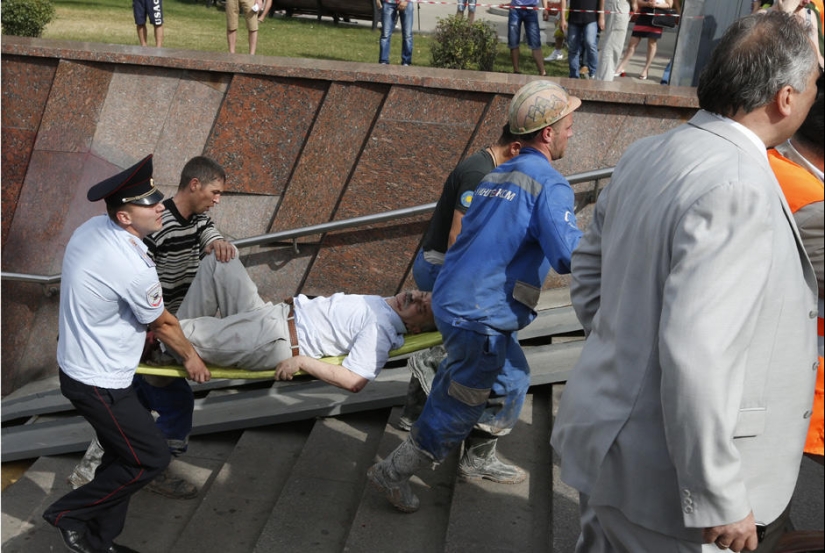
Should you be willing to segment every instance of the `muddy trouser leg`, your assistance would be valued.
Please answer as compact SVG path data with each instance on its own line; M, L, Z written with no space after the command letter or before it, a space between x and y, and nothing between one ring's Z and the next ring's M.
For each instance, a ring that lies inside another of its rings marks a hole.
M496 455L497 438L508 435L518 420L530 382L528 365L519 346L510 350L503 366L496 379L481 416L470 434L464 442L464 452L460 460L458 472L464 479L487 479L498 483L515 484L526 480L526 472L517 466L504 463Z
M499 378L506 374L516 382L529 382L529 369L515 333L500 333L488 328L484 334L464 328L457 328L445 321L436 320L443 337L447 356L440 366L433 383L433 389L422 413L412 430L412 438L418 446L429 453L439 462L446 458L450 451L465 439L476 424L481 422L504 433L517 422L526 391L525 385L516 387ZM502 397L506 394L507 400L491 411L487 411L490 395Z

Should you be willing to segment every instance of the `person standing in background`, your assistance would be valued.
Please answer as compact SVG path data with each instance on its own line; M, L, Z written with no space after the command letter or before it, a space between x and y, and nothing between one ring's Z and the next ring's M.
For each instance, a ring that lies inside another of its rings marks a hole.
M588 73L584 78L593 79L597 73L598 57L598 31L604 29L605 23L604 6L606 0L561 0L561 29L567 35L569 74L569 78L579 78L585 74L580 74L581 52L584 51Z
M260 7L256 0L226 0L225 8L227 25L227 40L229 52L234 54L236 51L237 33L239 25L239 16L243 15L248 32L249 54L254 55L256 51L258 27L258 14ZM258 7L258 10L253 10L253 7Z
M613 77L625 77L625 68L635 53L636 49L643 38L647 38L648 42L645 64L638 78L645 81L648 77L648 72L656 54L658 41L662 35L662 28L653 25L653 13L655 8L673 8L673 0L636 0L641 12L634 25L630 41L623 57Z
M636 0L605 0L605 26L601 38L601 48L599 56L598 66L595 76L596 80L609 81L614 80L617 68L622 56L631 12L636 12L638 8Z
M413 46L413 35L414 3L403 0L376 0L376 4L381 11L382 32L379 42L379 64L390 64L391 39L396 22L400 17L402 33L402 45L401 62L402 66L410 66L412 62Z
M457 10L456 15L458 18L463 17L464 11L466 7L468 13L468 17L467 19L469 24L472 25L474 21L477 1L475 0L458 0Z
M140 45L144 47L148 45L148 37L146 24L147 18L152 23L154 30L155 46L159 48L162 47L163 39L163 13L162 0L133 0L133 13Z
M537 67L540 76L546 76L541 47L541 40L537 9L541 6L546 12L547 8L547 0L541 0L540 4L538 0L512 0L508 12L508 48L510 49L513 72L517 74L521 72L519 66L521 31L523 25L527 43Z

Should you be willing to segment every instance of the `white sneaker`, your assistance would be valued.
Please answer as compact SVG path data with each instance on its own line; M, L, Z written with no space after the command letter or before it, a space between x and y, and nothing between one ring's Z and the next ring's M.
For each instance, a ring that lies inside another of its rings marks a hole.
M564 55L563 51L559 50L554 50L550 55L545 58L544 57L544 61L558 61L564 59Z

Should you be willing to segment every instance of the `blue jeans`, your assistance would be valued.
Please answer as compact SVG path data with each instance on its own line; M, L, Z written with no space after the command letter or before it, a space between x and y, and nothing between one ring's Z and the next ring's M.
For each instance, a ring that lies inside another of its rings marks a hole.
M138 399L145 408L157 412L159 416L156 421L156 425L165 439L170 452L176 456L185 453L188 447L188 438L192 430L193 420L194 396L192 390L185 378L173 378L168 386L158 387L148 384L141 375L135 375L133 383Z
M463 441L475 426L492 436L505 436L517 423L530 382L529 366L517 339L516 332L498 333L490 329L484 334L465 328L454 327L450 321L436 319L436 323L444 339L447 357L440 365L433 383L432 391L420 416L410 432L416 445L431 454L436 462L442 462L454 447Z
M534 10L516 9L510 9L508 15L508 47L510 50L517 49L520 43L521 27L523 22L528 47L532 50L541 49L541 42L538 18L538 12Z
M402 31L402 50L401 61L402 65L410 65L412 60L413 41L412 33L414 14L414 2L408 2L406 10L399 11L396 2L385 1L382 6L382 30L380 40L379 63L388 64L390 52L391 38L394 28L396 20L400 15Z
M597 21L583 25L568 24L568 43L569 77L574 78L579 78L580 58L580 53L583 41L586 52L586 62L591 78L595 77L597 69L598 59L597 32L598 30Z
M424 253L423 249L419 249L418 253L414 261L413 270L413 275L417 288L422 291L432 291L437 277L443 265L438 265L431 263L424 258Z
M666 66L664 70L663 75L660 81L660 84L666 85L670 84L671 73L672 69L673 59L671 58Z

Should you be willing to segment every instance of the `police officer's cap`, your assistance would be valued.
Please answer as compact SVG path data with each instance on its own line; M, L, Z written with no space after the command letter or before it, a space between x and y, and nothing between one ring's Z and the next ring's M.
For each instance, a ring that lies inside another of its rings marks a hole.
M154 186L153 177L152 153L139 162L120 173L109 178L93 186L87 193L87 200L94 202L103 199L109 207L117 207L128 203L147 206L151 206L160 202L163 198L162 192Z

